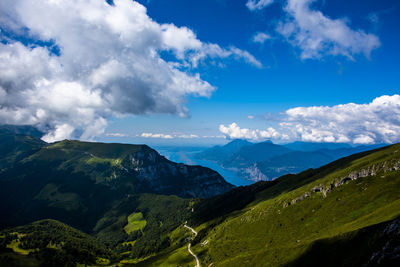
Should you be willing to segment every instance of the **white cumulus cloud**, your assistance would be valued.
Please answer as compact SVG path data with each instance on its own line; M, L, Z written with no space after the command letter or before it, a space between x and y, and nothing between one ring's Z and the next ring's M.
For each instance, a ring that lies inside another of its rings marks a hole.
M172 139L173 137L172 135L159 133L143 133L139 136L146 138L155 138L168 139Z
M246 4L247 8L252 11L260 10L273 3L275 1L273 0L248 0Z
M266 40L270 40L272 37L270 35L263 32L259 32L257 33L253 36L252 40L254 43L258 43L263 44Z
M44 140L53 141L77 136L82 139L91 139L104 132L109 116L154 113L168 113L186 117L188 110L184 105L186 97L191 96L209 97L216 88L201 78L194 68L199 64L207 64L207 59L218 60L229 58L244 61L257 67L262 67L261 63L249 53L235 47L223 48L216 44L202 42L191 29L170 24L159 24L150 18L145 7L136 1L128 0L115 0L112 6L101 0L41 1L19 0L2 0L0 4L0 31L12 33L8 35L0 34L0 117L0 123L36 125L47 132ZM161 53L170 53L169 61L162 57ZM7 36L18 36L14 40Z
M219 126L219 131L224 134L227 138L232 139L243 139L254 140L254 141L270 139L275 140L287 139L289 137L281 134L274 129L275 128L270 127L265 130L260 130L256 129L254 130L247 128L242 128L238 125L235 123L233 123L228 126L226 126L222 124Z
M395 95L390 96L386 95L375 98L372 102L364 104L359 104L351 103L332 106L323 106L297 107L286 110L280 117L278 130L270 127L265 130L241 128L235 122L228 126L220 125L219 131L229 138L232 139L240 138L252 140L261 140L270 139L278 141L283 140L293 141L298 140L310 142L327 142L346 143L363 144L386 143L393 143L400 142L400 95Z
M200 138L198 135L194 134L173 134L155 133L143 133L139 136L141 137L148 138L152 138L171 139L176 138L189 139Z
M121 133L116 133L118 132L114 133L106 133L106 136L119 137L128 137L129 135Z
M373 34L367 33L362 30L352 30L345 19L332 19L322 13L321 11L312 9L310 5L318 0L288 0L284 10L287 14L286 20L280 23L276 30L290 42L294 46L300 49L302 59L310 59L320 58L326 55L341 55L353 60L353 56L357 54L363 54L368 58L372 50L377 49L380 45L379 38Z
M282 124L283 127L290 130L294 135L305 141L326 142L351 142L359 144L382 143L392 143L400 141L400 95L395 95L391 96L385 95L374 99L371 103L363 104L358 104L352 103L333 106L324 106L302 107L293 108L286 111L287 118Z

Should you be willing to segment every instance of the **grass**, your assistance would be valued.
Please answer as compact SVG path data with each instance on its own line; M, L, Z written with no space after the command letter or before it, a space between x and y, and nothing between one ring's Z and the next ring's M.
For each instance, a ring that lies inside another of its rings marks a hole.
M133 247L136 241L135 239L135 241L131 241L125 242L122 243L122 246L129 246Z
M130 214L127 219L128 220L128 224L124 227L125 232L128 234L129 234L135 231L142 230L146 225L146 221L143 217L143 215L141 212L138 212Z
M58 186L54 184L50 183L43 187L41 191L35 196L35 199L42 200L50 202L49 207L54 207L63 208L68 211L72 211L82 209L84 209L81 198L78 194L69 192L63 193L58 190Z
M21 267L36 267L41 265L40 261L34 257L29 255L24 255L12 252L5 252L0 254L0 266Z
M20 240L18 239L13 239L10 244L7 245L7 248L9 248L13 250L16 253L23 255L27 255L31 252L33 252L36 250L34 249L23 249L19 247L20 243Z
M108 163L112 166L120 166L122 161L121 159L117 158L118 159L108 158L102 158L94 156L92 156L86 160L86 163L89 164L94 164L92 165L99 164L104 164Z
M155 255L153 254L154 255L150 255L146 257L141 258L129 259L124 259L119 262L119 265L120 263L123 267L125 265L136 264L140 263L153 256Z
M110 265L110 261L109 259L105 259L103 258L97 257L96 262L96 264L106 266Z
M219 266L281 266L295 262L320 240L334 240L338 237L342 236L341 242L356 242L351 241L359 230L378 224L392 220L400 216L400 171L389 171L388 168L400 161L400 145L396 145L387 148L365 153L340 160L317 170L307 171L298 175L288 175L257 194L255 200L241 210L231 212L225 217L219 218L203 223L196 228L201 236L192 249L199 257L202 265L207 266L211 264ZM351 173L378 166L383 166L386 162L386 167L375 175L357 179L335 188L324 197L322 193L312 193L310 197L284 208L284 204L308 192L314 187L319 185L328 186L331 182L336 182ZM155 265L162 264L168 266L185 265L187 260L184 255L186 244L154 261ZM360 244L356 244L355 248L361 247L357 257L369 257L360 250L365 248ZM200 243L207 239L209 243L203 247ZM177 231L170 235L177 236Z
M326 187L333 183L337 182L351 173L378 166L390 167L400 161L400 144L371 152L367 152L342 159L316 170L309 170L298 175L288 175L269 183L260 183L244 189L238 188L235 192L206 201L183 199L173 196L142 194L114 202L111 211L102 217L93 231L100 237L121 236L116 239L118 243L128 246L133 246L130 255L124 254L124 257L138 257L134 259L124 259L121 264L136 264L140 266L194 266L194 259L187 251L188 237L193 235L181 226L186 220L200 234L192 241L192 250L200 259L202 266L279 266L292 263L311 251L319 251L314 247L322 241L326 246L325 251L329 251L329 246L339 241L345 244L352 243L356 249L360 244L353 240L363 229L392 220L400 216L400 171L380 171L374 176L364 177L335 188L324 197L322 193L312 193L310 197L285 208L285 204L309 192L316 186ZM69 203L81 204L87 191L78 181L85 185L83 178L73 179L74 175L83 171L87 177L101 181L118 171L121 164L119 157L123 158L129 153L147 148L143 146L120 146L116 144L98 144L70 141L64 141L44 148L33 156L46 163L50 159L54 161L53 165L45 165L46 169L62 169L70 180L62 186L44 183L40 190L36 190L36 200L47 200L51 208L59 206L80 208ZM65 240L72 243L74 248L84 244L83 248L87 247L96 252L97 259L108 257L107 250L90 237L53 221L29 226L34 230L25 229L34 236L31 240L34 250L35 241L40 237L44 240L58 236L62 236L55 244ZM217 216L203 217L198 220L187 218L196 214L199 201L204 204L203 210ZM22 256L27 251L19 251L19 239L24 237L19 237L7 245ZM250 193L252 197L247 198L239 205L235 205ZM132 241L134 234L139 234L136 240ZM49 243L43 242L44 250ZM21 228L15 232L24 233ZM143 231L142 235L133 231ZM205 245L201 245L205 240L209 242ZM78 188L80 193L73 194ZM367 257L366 253L358 253ZM191 212L192 206L196 212ZM213 205L221 209L214 209Z
M33 251L41 253L47 257L52 256L56 254L60 255L64 253L72 253L74 258L82 258L84 264L86 259L95 255L98 257L106 258L110 256L110 252L106 247L91 236L73 228L67 225L54 220L42 220L30 224L9 229L4 229L2 233L11 238L7 241L6 247L11 249L16 253L23 255L27 255ZM50 256L45 253L51 251ZM23 245L24 250L19 245ZM94 257L93 262L96 261Z
M176 263L179 263L180 266L193 266L197 265L192 255L190 255L187 249L187 245L176 250L172 253L167 256L169 257L159 259L151 264L154 266L176 266Z

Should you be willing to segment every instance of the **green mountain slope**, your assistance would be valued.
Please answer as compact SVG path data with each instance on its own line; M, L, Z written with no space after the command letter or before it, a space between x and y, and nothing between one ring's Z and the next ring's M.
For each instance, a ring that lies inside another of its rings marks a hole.
M74 266L78 263L99 266L114 264L122 266L195 266L194 254L203 266L356 266L397 265L400 253L400 144L353 155L336 161L317 169L310 169L296 175L286 175L272 181L260 182L250 186L234 188L220 179L219 175L209 169L170 162L147 146L89 143L68 140L53 144L41 144L39 139L39 147L34 146L26 156L15 161L0 171L0 227L27 224L24 226L9 228L0 232L0 264L8 266ZM63 223L52 220L40 220L47 218L57 219ZM214 196L206 199L192 198ZM21 143L25 144L25 135Z
M52 144L47 144L33 136L15 134L7 129L0 131L0 144L4 144L0 159L5 161L4 168L0 170L0 229L20 225L28 224L34 221L50 218L60 221L94 236L104 245L126 256L144 257L170 245L168 233L188 219L193 197L209 197L229 191L233 186L229 184L216 172L200 166L189 166L169 161L147 146L141 145L108 144L73 141L67 140ZM141 228L129 227L136 222L129 220L132 214L141 214Z
M39 265L44 266L73 266L77 263L88 264L95 264L102 261L109 262L103 259L112 259L116 257L101 243L91 236L62 223L54 220L42 220L26 225L8 229L1 232L0 242L1 242L0 266L22 266L30 265L35 266Z
M239 188L225 195L204 201L195 206L196 211L189 223L199 233L192 242L192 251L197 254L203 266L242 266L274 266L315 264L313 259L321 253L327 257L334 257L329 251L340 253L342 247L353 247L354 253L344 253L336 257L335 265L351 266L356 263L374 264L373 255L381 253L384 246L391 239L384 232L387 227L399 229L399 223L395 219L400 216L400 145L394 145L389 147L344 158L316 170L310 170L297 175L288 175L271 182L260 183L247 188ZM182 256L185 250L181 247L159 258L150 259L144 263L157 265L168 261L170 266L181 263L185 260L194 263L193 257L186 252L186 258ZM242 200L245 191L251 193L249 197L232 209L232 203ZM391 241L392 251L395 255L399 245L396 239ZM370 242L365 245L364 240Z
M143 193L151 193L169 195L177 195L183 197L208 197L229 191L233 187L229 184L217 173L207 168L174 163L166 159L150 148L143 145L104 144L73 141L65 141L46 146L28 157L22 160L15 166L0 173L0 201L5 204L1 207L0 223L4 225L15 225L27 223L31 221L49 217L63 221L88 232L103 214L119 201L131 195ZM82 222L82 216L86 217L85 226Z
M107 265L134 258L145 258L171 246L171 241L169 233L190 217L190 208L193 203L191 199L184 199L174 196L169 196L145 194L131 196L121 201L107 212L97 223L90 235L84 233L62 223L52 220L42 220L23 226L13 227L0 231L0 266L74 266L78 263L99 266ZM135 221L131 219L133 214L140 214L141 227L130 229L133 231L126 231Z
M22 135L34 137L34 138L39 139L45 134L36 128L32 126L28 125L18 125L20 126L12 125L0 125L0 132L6 132L17 135Z
M21 127L23 128L8 126L0 126L0 172L6 168L8 168L27 156L31 155L46 145L46 143L42 141L37 137L38 133L34 132L34 130L28 127ZM32 132L36 133L33 135L27 135Z

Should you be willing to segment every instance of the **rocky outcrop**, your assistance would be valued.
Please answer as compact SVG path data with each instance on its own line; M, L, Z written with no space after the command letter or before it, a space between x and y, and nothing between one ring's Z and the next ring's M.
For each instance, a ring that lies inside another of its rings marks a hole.
M132 176L136 178L143 184L156 193L165 194L175 194L184 197L191 197L208 198L216 195L225 193L235 187L228 183L216 172L208 168L200 166L191 166L180 163L171 162L150 148L147 148L128 156L121 164L123 169L127 171L128 176Z
M372 266L396 266L391 264L397 263L397 265L400 261L400 219L396 219L386 226L382 233L378 236L377 241L383 241L381 247L373 253L368 261L363 266L367 267Z
M338 187L344 184L349 181L356 180L359 178L361 178L371 176L375 176L379 171L384 170L381 165L373 165L365 169L363 169L357 172L353 172L348 175L348 176L342 178L337 182L335 183L335 187Z
M245 168L240 168L239 171L239 175L242 177L246 177L246 179L256 182L260 181L264 181L271 180L264 174L261 171L258 167L257 164L254 164L250 166Z
M298 202L310 197L312 195L308 192L305 193L301 196L292 200L291 203L291 204L295 204L298 203Z
M396 171L400 170L400 161L385 161L385 162L377 164L372 165L368 167L355 172L352 172L345 176L339 179L332 181L325 187L321 184L312 188L310 192L303 193L303 195L283 204L284 208L297 203L309 197L314 193L322 193L324 197L335 188L342 186L348 182L351 181L366 177L378 175L376 174L381 173L388 173L386 172Z
M311 191L312 193L319 192L323 192L324 188L323 189L323 185L321 185L314 187Z

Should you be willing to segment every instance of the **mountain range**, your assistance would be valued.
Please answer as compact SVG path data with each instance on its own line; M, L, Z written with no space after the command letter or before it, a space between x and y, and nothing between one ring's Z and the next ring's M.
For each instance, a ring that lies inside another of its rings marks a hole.
M383 146L382 144L374 145L368 145L352 146L348 144L338 143L324 143L302 142L298 141L291 143L282 145L274 144L270 141L258 143L252 143L245 140L237 139L223 146L215 146L196 154L195 157L199 159L212 161L217 163L224 168L235 171L242 177L252 181L271 180L280 176L287 174L300 172L310 168L316 168L340 158L354 154Z
M0 228L20 225L49 218L57 220L97 237L106 243L114 245L122 243L129 239L129 235L124 229L128 216L134 213L142 214L147 222L147 236L141 238L144 244L141 249L151 248L156 251L165 238L160 232L166 232L181 222L188 209L189 198L206 198L227 192L234 187L225 181L216 171L200 166L189 166L171 162L146 145L132 145L95 143L66 140L57 143L47 144L34 135L28 135L33 131L28 127L15 127L8 126L0 128L0 146L1 150L0 165Z
M332 266L398 266L400 259L400 148L398 144L350 155L315 169L308 169L297 174L287 174L271 181L261 181L248 186L235 187L225 182L219 174L207 168L174 163L161 156L154 150L144 145L105 144L69 140L48 144L24 131L8 126L0 129L1 160L0 181L0 266L75 266L79 265L104 266ZM255 147L271 147L272 159L290 160L287 151L291 149L266 142ZM252 145L239 139L221 153L235 155L236 151ZM294 151L302 156L312 158L313 151ZM260 153L251 155L253 163L266 157ZM239 163L244 158L235 158ZM245 151L257 151L253 148Z

